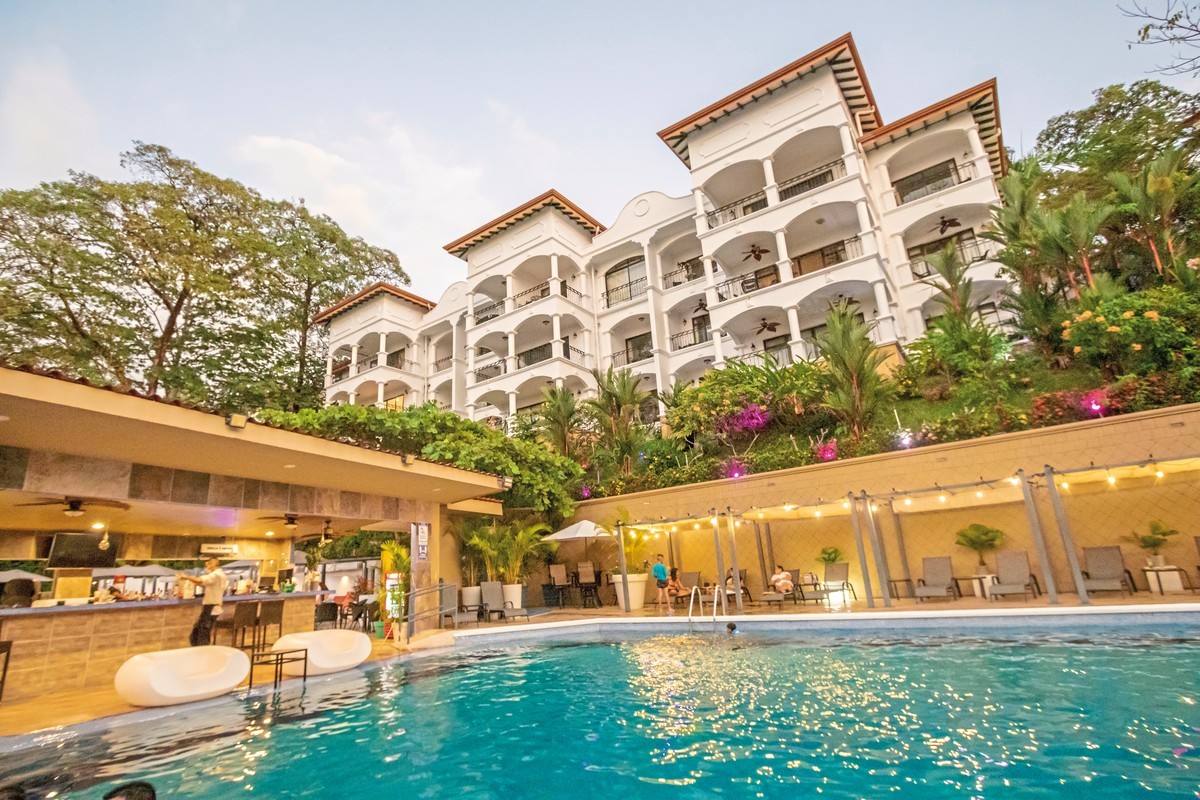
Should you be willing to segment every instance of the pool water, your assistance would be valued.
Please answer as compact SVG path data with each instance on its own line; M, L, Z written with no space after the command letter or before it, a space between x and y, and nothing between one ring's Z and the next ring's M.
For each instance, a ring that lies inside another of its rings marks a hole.
M387 664L282 692L88 732L55 734L36 748L0 754L0 786L20 785L33 797L97 798L125 780L146 779L168 798L369 798L385 796L503 798L662 798L824 796L835 798L1063 798L1196 797L1200 782L1200 642L1184 631L1147 633L1091 629L1078 634L1006 633L1003 637L825 634L798 639L752 633L665 635L623 641L539 645Z

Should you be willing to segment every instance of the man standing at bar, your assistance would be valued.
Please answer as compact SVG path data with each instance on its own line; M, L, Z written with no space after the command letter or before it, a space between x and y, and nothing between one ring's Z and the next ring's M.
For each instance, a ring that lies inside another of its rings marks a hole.
M220 568L220 561L215 557L211 557L205 561L206 574L199 577L178 574L177 579L187 581L204 587L201 612L191 632L189 641L191 646L204 646L210 644L213 626L217 617L221 614L223 597L229 583L227 576Z

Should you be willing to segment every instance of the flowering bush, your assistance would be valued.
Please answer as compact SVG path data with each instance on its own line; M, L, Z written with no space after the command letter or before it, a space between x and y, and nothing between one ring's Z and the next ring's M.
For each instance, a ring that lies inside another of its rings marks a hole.
M816 460L820 462L827 462L836 460L838 456L838 442L836 438L825 439L823 435L815 440L811 440L812 452Z
M740 478L745 476L749 471L748 467L741 459L735 458L729 458L724 463L722 467L722 473L725 478Z
M735 437L744 436L756 433L766 428L771 419L771 415L767 407L754 403L750 403L742 408L738 409L727 415L717 419L715 423L715 430L720 435L728 437Z
M1197 362L1200 356L1197 338L1200 334L1200 301L1193 295L1173 287L1159 288L1125 295L1100 303L1095 311L1087 310L1062 323L1061 339L1075 357L1093 364L1109 377L1130 374L1145 374Z
M924 422L918 431L912 433L913 446L924 446L933 444L966 440L994 434L1001 431L998 415L990 410L979 411L972 408L966 408L940 419Z
M1093 404L1101 403L1100 396L1093 393L1105 391L1101 389L1088 392L1077 390L1065 390L1047 393L1035 397L1032 402L1031 413L1031 421L1034 427L1044 427L1095 418L1100 415L1091 408ZM1114 413L1106 395L1103 398L1102 407L1106 413ZM1085 395L1093 395L1089 399L1085 400Z

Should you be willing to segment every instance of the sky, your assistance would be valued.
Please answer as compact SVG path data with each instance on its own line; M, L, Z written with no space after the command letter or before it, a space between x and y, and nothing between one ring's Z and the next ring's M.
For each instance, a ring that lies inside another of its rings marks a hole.
M1136 27L1111 0L957 0L839 0L636 2L337 2L222 0L0 0L0 188L30 186L80 170L119 179L119 154L137 140L161 144L217 174L238 179L270 197L299 199L336 219L348 232L397 252L415 291L436 301L448 284L465 276L465 264L445 253L441 246L552 187L608 224L634 196L653 189L680 196L691 190L689 173L655 132L844 34L852 31L885 123L996 76L1005 142L1020 154L1054 114L1086 106L1097 87L1147 78L1168 53L1128 45ZM1187 91L1200 91L1200 81L1187 77L1162 79Z

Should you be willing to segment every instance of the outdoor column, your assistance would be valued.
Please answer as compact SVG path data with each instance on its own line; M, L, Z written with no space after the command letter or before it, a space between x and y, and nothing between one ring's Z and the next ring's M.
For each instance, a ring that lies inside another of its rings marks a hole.
M906 545L900 516L896 510L892 501L889 501L888 505L894 528L896 534L897 542L901 563L903 580L911 581L911 573L906 549Z
M549 293L556 295L562 295L561 282L559 271L559 259L558 254L551 254L550 259L550 266Z
M515 416L517 412L517 391L508 391L509 409L509 416Z
M869 608L874 608L873 590L869 574L862 534L861 525L857 509L857 498L851 493L847 496L850 503L850 513L857 552L859 559L867 604Z
M764 191L769 206L777 205L780 201L778 186L776 180L773 169L773 159L769 156L761 160L764 174Z
M507 334L508 353L507 354L507 371L512 372L517 369L516 356L516 332L511 332Z
M357 394L354 390L348 393L348 405L356 405Z
M626 552L624 542L624 534L622 522L618 521L616 525L616 529L619 553L619 566L623 577L622 584L622 589L625 613L631 613L630 597L628 579L628 573L626 561Z
M377 405L381 407L385 404L385 384L382 380L377 383Z
M359 361L359 344L353 344L351 351L351 358L349 372L351 376L357 375L359 371L358 361Z
M757 522L752 522L755 535L756 546L759 563L764 585L764 592L768 591L768 580L767 567L765 562L763 545L762 532Z
M701 188L697 187L692 189L695 206L695 214L696 230L698 235L702 235L708 230L707 219L707 215L704 208L704 196Z
M564 346L561 335L561 314L553 314L551 318L552 330L551 353L553 357L565 357Z
M724 576L725 570L722 550L720 545L719 522L717 511L714 507L711 511L711 518L713 533L713 538L717 570L718 575L714 587L714 616L717 597L719 596L722 611L722 615L728 615L727 601L724 584Z
M331 351L327 356L326 360L325 387L329 387L333 381L333 371L334 357Z
M788 257L785 232L784 230L775 230L774 235L775 243L779 257L776 263L780 273L780 281L792 280L793 276L792 266Z
M801 332L797 307L789 306L786 311L789 329L789 344L791 348L794 360L808 360L804 345L801 338Z
M967 129L967 133L970 143L972 156L976 159L982 157L986 157L987 154L983 144L977 127L973 126Z
M387 362L387 332L381 332L377 335L379 336L378 359L378 366L384 366ZM415 360L416 354L414 351L413 357ZM414 343L414 350L415 348L415 341Z
M879 194L882 198L884 210L894 208L898 205L896 196L893 185L891 181L888 167L886 163L880 163L877 167L878 173L880 177L880 183Z
M744 609L742 598L742 588L739 565L737 556L736 537L736 524L733 518L731 508L727 506L727 519L731 550L731 567L733 578L733 588L735 592L735 604L740 614Z
M474 301L475 296L473 291L471 291L466 293L467 307L467 314L466 321L468 326L473 326L475 314Z
M504 305L505 313L511 313L515 308L515 300L514 277L510 274L505 276L505 290Z
M723 351L722 334L721 329L713 328L711 332L714 351L714 366L719 366L723 364L725 359Z
M710 309L719 302L717 290L716 273L717 261L714 259L701 259L705 265L705 300L706 306Z
M1034 540L1045 581L1045 589L1051 604L1059 604L1058 594L1042 526L1039 517L1031 485L1023 470L1018 470L1017 479L1021 486L1023 496L1032 536Z
M877 254L879 249L875 236L874 227L870 217L868 206L866 200L859 200L855 202L861 247L863 255Z
M871 499L864 489L862 493L862 512L866 520L868 533L875 556L877 574L881 585L881 594L883 598L885 607L891 607L890 584L890 572L888 568L887 558L871 507Z
M1073 539L1056 482L1056 476L1052 467L1046 464L1045 473L1047 488L1055 514L1066 556L1077 590L1081 604L1090 604L1090 599L1087 592Z
M877 327L880 342L888 342L897 340L896 331L884 280L880 279L872 284L875 298Z
M764 523L767 552L767 556L772 568L780 564L776 559L773 546L773 535L769 523ZM798 576L793 576L794 580L798 580Z
M854 137L850 130L849 124L838 125L838 129L843 155L843 159L848 174L853 174L860 171L860 165L858 151L854 141Z
M669 528L666 532L667 539L668 561L669 569L675 569L675 557L673 535Z

